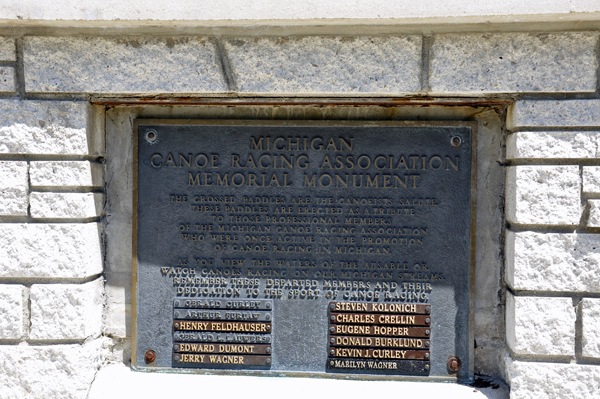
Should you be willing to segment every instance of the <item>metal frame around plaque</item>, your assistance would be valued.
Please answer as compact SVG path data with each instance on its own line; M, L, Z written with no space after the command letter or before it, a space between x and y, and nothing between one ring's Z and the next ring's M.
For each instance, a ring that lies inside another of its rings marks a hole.
M466 381L473 379L473 294L475 251L476 165L476 122L204 120L139 119L134 121L133 208L132 368L145 371L296 375L372 379L453 380ZM229 270L228 275L210 275L210 270ZM199 228L194 242L186 228ZM234 233L225 231L235 225L247 226ZM286 248L284 240L299 240ZM224 198L209 202L208 196Z

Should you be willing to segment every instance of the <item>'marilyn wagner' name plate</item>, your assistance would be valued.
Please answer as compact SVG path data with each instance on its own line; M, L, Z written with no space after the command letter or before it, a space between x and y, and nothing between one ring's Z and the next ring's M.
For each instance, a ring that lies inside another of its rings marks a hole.
M474 242L475 127L473 123L215 121L137 120L134 160L134 366L139 369L172 370L233 370L265 374L283 372L340 375L380 375L430 379L471 379L473 350L471 288Z

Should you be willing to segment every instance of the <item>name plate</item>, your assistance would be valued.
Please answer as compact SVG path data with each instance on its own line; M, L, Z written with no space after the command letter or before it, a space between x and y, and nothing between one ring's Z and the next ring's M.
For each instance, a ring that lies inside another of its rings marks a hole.
M135 121L133 257L134 329L133 367L140 369L235 370L246 373L275 374L302 372L335 376L355 374L361 378L383 374L390 378L467 380L473 377L473 337L471 295L474 255L475 163L475 127L473 123L245 121L190 120L139 120Z

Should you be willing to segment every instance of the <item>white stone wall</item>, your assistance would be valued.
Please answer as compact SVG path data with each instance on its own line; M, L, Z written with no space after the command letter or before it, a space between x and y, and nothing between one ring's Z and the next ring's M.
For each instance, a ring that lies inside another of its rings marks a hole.
M508 355L502 368L511 387L510 398L600 397L600 147L600 101L598 97L598 32L533 33L449 33L370 36L232 37L179 36L175 37L114 37L67 35L42 36L38 32L0 39L0 398L86 398L99 369L107 362L123 362L119 354L128 352L130 333L130 264L127 257L130 221L105 215L105 179L127 188L131 175L103 175L125 169L126 159L106 159L105 134L112 139L108 145L128 147L132 138L104 131L105 108L91 105L100 98L135 99L143 97L345 97L360 98L447 97L448 116L452 116L451 103L474 98L510 103L506 120L506 157L480 158L478 174L484 179L498 164L506 168L505 208L492 202L480 202L480 214L505 215L506 235L489 229L487 243L504 239L504 249L498 244L496 259L504 255L505 271L485 275L485 264L493 250L478 259L475 336L478 340L475 362L500 364L505 342ZM104 258L106 232L124 239ZM132 205L118 200L109 209L124 216ZM122 119L123 131L130 129L131 121ZM505 310L506 326L497 320ZM489 144L501 148L503 140L493 141ZM104 163L121 165L104 170Z

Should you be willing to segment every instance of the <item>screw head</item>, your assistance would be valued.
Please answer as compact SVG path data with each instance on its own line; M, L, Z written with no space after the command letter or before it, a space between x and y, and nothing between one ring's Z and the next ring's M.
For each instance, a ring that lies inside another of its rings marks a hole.
M267 347L266 350L267 353L271 353L271 347Z
M269 364L271 364L271 360L269 357L267 360L266 358L266 363Z
M427 359L430 357L429 353L425 353L424 357Z
M460 146L460 145L462 141L460 137L458 136L453 136L451 140L451 142L452 146L456 147Z
M426 343L425 341L425 346L428 347L430 346L430 342L428 340Z
M429 312L431 311L431 306L426 306L426 311Z
M431 367L428 365L429 364L425 365L425 369L427 369L427 370Z
M330 361L330 365L333 366L335 364L334 361Z
M330 329L330 332L334 333L332 332L335 332L335 327L331 326L333 327L330 327L329 331Z
M267 330L270 330L271 328L270 324L269 326L268 324L266 327Z
M428 335L430 334L430 330L428 328L426 331L425 329L425 334Z
M271 303L269 302L266 303L266 308L269 309L271 308Z
M332 350L330 350L330 354L333 355L335 354L335 352L332 348Z
M335 310L335 306L332 302L332 304L330 304L330 310Z
M335 316L331 316L330 320L331 318L331 321L335 321Z
M426 318L425 321L426 323L430 323L431 319L430 321L430 318Z
M334 344L335 343L335 339L333 338L331 338L330 341L331 344Z
M174 350L177 351L179 350L179 345L175 344L174 346Z
M459 371L461 367L461 362L459 358L456 357L452 357L448 360L448 364L447 365L450 372L455 373Z
M174 326L175 328L179 328L179 323L175 323Z
M180 357L179 356L175 356L175 360L178 361L180 360Z
M148 364L153 363L156 359L156 352L152 350L149 350L145 352L145 354L144 358L146 363Z
M149 130L146 134L145 136L146 140L150 143L154 143L157 139L158 136L156 131L152 130Z

